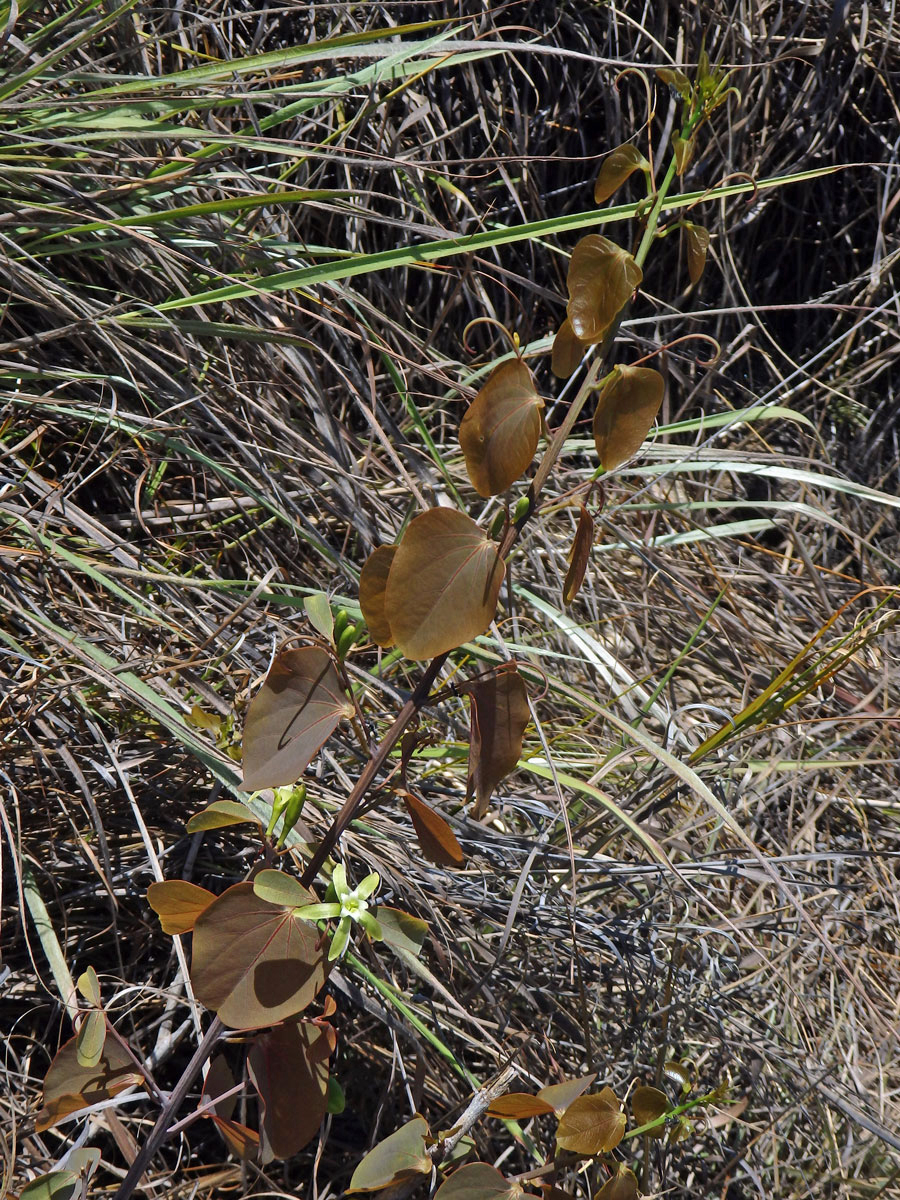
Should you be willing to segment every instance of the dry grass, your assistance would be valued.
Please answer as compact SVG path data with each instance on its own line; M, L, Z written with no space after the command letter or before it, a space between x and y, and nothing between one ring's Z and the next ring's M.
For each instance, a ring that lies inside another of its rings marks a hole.
M688 334L712 335L723 351L712 369L704 342L686 340L668 350L664 432L635 464L608 482L593 567L581 598L564 614L559 601L575 514L562 506L535 525L513 562L513 596L479 658L516 657L548 680L523 765L484 826L464 816L466 707L452 698L427 713L438 747L414 766L422 792L443 808L469 857L461 872L423 863L404 812L382 806L345 837L345 856L382 874L382 897L430 920L429 984L374 946L356 948L372 972L399 985L421 1020L477 1078L490 1077L514 1050L528 1089L590 1068L619 1091L654 1079L666 1057L689 1063L701 1091L728 1082L730 1095L681 1141L648 1154L647 1187L674 1197L900 1197L900 963L898 957L900 690L896 612L900 454L896 408L896 95L900 34L882 10L753 4L661 7L518 3L466 12L456 40L507 44L498 53L453 64L425 55L407 78L366 76L384 43L141 88L141 80L396 24L461 15L451 5L251 6L74 5L69 14L26 3L9 31L0 101L2 148L0 390L0 775L3 781L3 1142L9 1188L52 1168L75 1142L103 1150L96 1195L113 1189L154 1114L139 1096L37 1136L32 1123L49 1058L71 1032L63 967L53 968L21 887L37 889L71 975L93 963L117 1027L169 1088L191 1053L196 1019L174 951L144 899L159 874L220 888L244 876L257 851L240 833L187 837L184 821L223 790L229 760L177 721L194 703L225 718L241 710L279 641L304 629L302 596L320 587L354 604L361 562L418 510L455 491L477 518L455 436L472 371L505 348L493 327L466 324L489 315L538 348L560 320L570 233L521 240L424 266L387 267L318 284L272 290L271 277L355 256L586 211L599 155L644 125L644 88L618 67L695 61L705 31L710 54L736 66L743 104L721 110L687 185L700 190L740 171L760 179L834 165L838 173L694 210L713 233L712 260L698 289L686 291L677 235L660 243L622 342L625 354ZM469 1096L468 1084L351 966L334 983L340 1044L335 1067L349 1104L295 1160L260 1168L235 1165L205 1122L172 1139L150 1173L167 1196L262 1193L339 1196L364 1149L419 1109L443 1129ZM360 769L359 752L338 734L310 772L309 826L320 835ZM378 683L375 652L362 648L350 660L381 727L418 670L395 663ZM785 405L808 421L758 420L699 431L674 424L759 403ZM557 497L585 484L594 468L583 427L551 484ZM738 716L838 613L756 723ZM502 1125L487 1120L475 1131L479 1157L495 1162L513 1145ZM199 305L159 307L235 281L253 294ZM663 866L610 813L612 800L666 851ZM693 764L691 751L731 719L741 728ZM801 672L821 658L838 669L818 687ZM517 1146L501 1163L509 1175L535 1166ZM655 142L671 135L667 97L660 93ZM534 361L545 395L557 394L546 355ZM567 1185L583 1197L600 1181L583 1174ZM119 80L133 92L94 94ZM647 739L623 741L623 721Z

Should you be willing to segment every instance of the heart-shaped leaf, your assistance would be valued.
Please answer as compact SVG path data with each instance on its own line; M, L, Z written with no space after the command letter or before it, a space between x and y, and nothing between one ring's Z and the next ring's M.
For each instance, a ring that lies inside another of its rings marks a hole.
M588 235L576 244L570 261L567 278L569 297L567 312L575 336L583 342L590 344L600 342L643 278L641 269L629 253L601 235Z
M385 595L385 612L396 643L406 657L417 660L428 659L444 654L484 632L493 618L505 568L495 546L484 531L466 515L452 508L433 508L416 517L408 527L398 547L388 577Z
M545 1086L537 1094L539 1098L550 1104L559 1118L565 1111L577 1098L583 1094L596 1078L596 1074L590 1074L585 1076Z
M506 1119L526 1120L537 1116L550 1114L554 1112L553 1106L538 1096L527 1093L515 1092L504 1095L493 1101L487 1111L490 1116Z
M593 435L600 462L605 471L611 471L637 453L653 424L661 406L664 392L663 376L651 368L628 366L617 366L607 379L600 391L593 421Z
M655 1120L668 1111L670 1104L668 1097L660 1090L654 1087L646 1086L639 1086L633 1092L631 1098L632 1111L636 1125L641 1126ZM650 1132L649 1136L662 1139L666 1134L665 1125L661 1124Z
M191 978L196 997L231 1029L252 1029L274 1024L302 1011L312 1001L326 980L326 963L315 925L294 916L292 909L269 903L254 894L253 883L245 882L232 886L212 903L197 920L194 930ZM315 895L307 892L308 903L315 903Z
M563 590L563 602L567 607L573 601L581 587L590 557L593 542L594 520L583 504L580 510L579 520L569 557L569 563Z
M248 1060L251 1079L259 1094L262 1108L261 1126L264 1157L288 1158L310 1142L318 1131L325 1114L329 1071L327 1063L329 1052L325 1030L322 1026L306 1021L289 1021L256 1039Z
M101 1056L96 1064L89 1066L82 1065L78 1060L77 1037L73 1037L61 1047L48 1068L43 1087L43 1107L34 1119L36 1132L44 1132L67 1115L113 1096L131 1086L144 1084L144 1080L131 1057L118 1040L112 1037L106 1038Z
M474 819L481 819L486 813L491 796L501 780L515 768L521 756L524 731L530 719L530 712L525 684L515 668L503 670L469 685L471 720L469 759L469 796L474 792L475 798L472 814Z
M368 627L371 638L377 645L386 648L394 644L394 638L385 609L385 591L388 577L397 548L395 545L384 545L376 548L368 557L361 571L359 583L359 601L363 617Z
M101 1009L91 1009L83 1019L76 1035L76 1057L80 1066L94 1068L100 1061L103 1051L107 1033L106 1017Z
M291 784L297 781L306 767L343 717L353 713L330 656L319 647L305 647L281 652L273 663L262 687L250 704L245 723L243 739L243 788L248 791Z
M602 165L594 187L594 200L599 205L603 203L638 169L649 171L649 162L633 144L627 143L616 148L607 156Z
M560 327L554 339L551 357L551 369L554 375L562 379L568 379L578 367L586 351L586 344L580 341L575 334L568 316Z
M478 1162L465 1165L454 1171L439 1188L435 1195L435 1200L505 1200L514 1200L522 1195L521 1187L506 1180L499 1170L487 1163Z
M221 828L243 823L254 823L261 825L258 817L245 805L239 802L223 799L214 802L188 820L186 828L190 834Z
M560 1121L557 1131L557 1143L560 1148L584 1155L593 1155L610 1152L619 1144L625 1132L626 1120L617 1098L610 1088L604 1087L600 1093L579 1097L567 1108Z
M637 1200L639 1192L636 1176L628 1167L620 1162L616 1174L604 1184L594 1196L593 1200Z
M150 906L159 917L161 926L164 932L170 935L178 935L191 931L200 915L216 899L215 894L206 889L183 880L169 880L151 884L147 892L147 899Z
M696 284L702 276L705 267L710 239L709 232L704 227L686 221L683 226L685 240L689 278L692 284Z
M380 1190L419 1175L431 1174L432 1162L426 1152L425 1138L428 1134L428 1125L424 1118L418 1115L377 1145L360 1161L351 1179L348 1193Z
M424 856L430 861L442 866L461 867L465 861L465 856L451 828L446 820L411 792L403 792L403 799L412 821Z
M532 461L541 432L540 413L544 404L537 391L531 371L521 359L515 358L499 364L492 372L463 417L459 431L459 438L470 480L476 491L484 498L504 492L522 475Z

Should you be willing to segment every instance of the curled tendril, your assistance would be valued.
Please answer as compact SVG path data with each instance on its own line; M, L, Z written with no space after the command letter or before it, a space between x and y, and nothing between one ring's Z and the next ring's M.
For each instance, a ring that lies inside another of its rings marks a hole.
M494 326L500 330L510 342L511 347L518 357L521 357L520 346L518 335L509 331L499 320L488 316L482 316L473 319L464 327L462 340L464 348L470 353L474 353L473 348L469 345L468 338L469 331L476 325L485 324Z
M643 364L657 355L667 351L684 342L692 340L702 340L712 344L715 349L714 356L708 360L696 359L696 365L703 367L713 367L721 356L721 345L713 336L703 333L690 333L679 337L658 347L638 361L635 365Z

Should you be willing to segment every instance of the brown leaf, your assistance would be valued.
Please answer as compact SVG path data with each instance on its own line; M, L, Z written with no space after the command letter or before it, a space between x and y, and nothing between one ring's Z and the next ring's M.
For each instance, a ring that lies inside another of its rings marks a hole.
M540 413L544 403L538 393L530 370L521 359L515 358L501 363L494 369L463 417L459 431L459 439L472 487L484 498L504 492L522 475L532 461L541 432Z
M64 1117L83 1108L111 1097L131 1086L145 1082L130 1055L115 1037L106 1037L100 1059L93 1065L82 1065L78 1060L77 1037L73 1037L61 1047L48 1068L43 1085L43 1107L35 1118L35 1130L40 1133L47 1130Z
M322 649L312 646L281 652L274 661L262 687L250 704L245 722L243 741L243 789L249 791L292 784L297 781L306 767L337 726L341 718L352 711L330 656Z
M362 613L368 627L371 639L377 645L384 648L390 647L395 641L385 609L385 591L388 577L397 548L395 545L384 545L376 548L368 557L361 571L359 583L359 600Z
M671 1107L668 1097L660 1090L654 1087L646 1086L639 1086L633 1092L631 1098L631 1104L635 1125L640 1126L647 1124L661 1116ZM666 1131L664 1124L660 1125L650 1132L649 1136L656 1138L664 1138Z
M623 308L642 279L642 270L629 253L601 235L588 235L578 242L571 257L567 278L569 297L567 312L575 336L584 343L592 344L602 341L607 331Z
M672 140L672 144L676 165L676 174L680 177L684 175L690 165L694 155L696 145L694 136L687 139L676 135Z
M633 144L627 143L613 150L604 160L595 184L594 193L594 201L599 205L603 203L637 170L649 170L649 162Z
M147 899L150 906L159 917L163 932L172 935L182 934L192 930L197 919L215 899L215 894L206 889L182 880L167 880L150 885L147 892Z
M539 1097L528 1093L514 1092L500 1097L491 1103L487 1111L489 1116L505 1119L525 1120L541 1115L552 1114L554 1110L552 1105Z
M484 1162L476 1162L461 1166L446 1179L437 1190L434 1200L518 1200L522 1195L522 1189L519 1184L510 1182L494 1167Z
M386 585L385 610L398 647L406 657L418 660L434 658L455 648L484 632L493 618L505 568L495 546L484 531L466 515L452 508L433 508L416 517L407 528L394 557Z
M551 358L551 370L558 378L567 379L572 375L579 365L585 353L586 346L576 337L570 321L567 317L560 327L554 339Z
M465 856L451 828L446 820L411 792L404 792L403 799L412 821L424 856L430 861L442 866L460 867L464 865Z
M596 449L604 471L611 471L636 453L653 425L662 403L664 391L664 378L654 369L629 366L617 366L607 379L600 391L593 421L593 432Z
M289 1158L309 1143L318 1131L325 1114L329 1071L327 1064L329 1052L325 1027L306 1021L288 1021L258 1038L250 1052L248 1063L252 1081L259 1094L262 1107L261 1130L263 1135L264 1157L267 1148L277 1158Z
M616 1174L604 1184L594 1196L594 1200L637 1200L638 1194L638 1183L635 1175L628 1167L620 1163Z
M474 792L475 800L471 816L480 820L486 813L491 796L501 780L515 768L521 756L524 731L530 719L530 713L525 685L517 670L507 669L468 685L471 713L471 728L469 758L469 796Z
M594 520L583 504L580 510L579 520L569 557L569 564L563 588L563 602L565 606L571 604L581 588L591 553L594 531Z
M432 1161L425 1148L425 1138L429 1131L425 1119L418 1115L398 1130L377 1144L360 1162L351 1179L348 1193L381 1190L395 1183L412 1179L420 1175L431 1175Z
M583 1094L596 1078L596 1073L546 1086L538 1091L537 1095L551 1105L557 1116L561 1116L573 1101Z
M703 227L686 221L683 226L686 248L689 278L692 284L696 284L702 276L705 267L710 239L709 232Z
M619 1144L625 1132L626 1120L617 1098L610 1088L604 1087L600 1093L579 1097L567 1108L560 1121L557 1131L557 1143L560 1148L584 1155L593 1155L610 1152Z

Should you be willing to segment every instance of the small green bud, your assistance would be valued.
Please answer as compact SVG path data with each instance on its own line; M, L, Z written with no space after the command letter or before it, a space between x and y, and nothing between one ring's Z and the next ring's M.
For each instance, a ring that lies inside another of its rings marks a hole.
M359 628L355 625L347 625L336 642L336 647L340 658L343 659L349 651L354 643L359 632Z
M517 525L526 517L530 510L531 506L531 499L527 496L521 496L518 500L513 511L513 523Z

